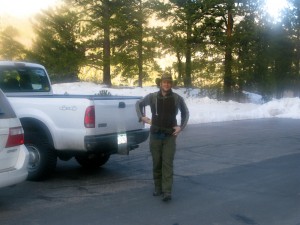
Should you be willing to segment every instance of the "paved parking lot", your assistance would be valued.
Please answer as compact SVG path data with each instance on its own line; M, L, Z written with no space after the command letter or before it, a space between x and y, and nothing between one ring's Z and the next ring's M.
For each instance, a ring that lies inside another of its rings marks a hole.
M14 187L0 189L0 225L20 224L27 225L95 225L231 225L248 224L271 225L300 225L300 219L300 120L282 119L267 119L191 125L178 137L178 149L175 160L175 174L173 200L167 203L161 201L159 197L152 197L151 158L147 142L127 156L114 155L104 167L92 173L84 170L73 160L66 162L60 161L55 174L52 178L42 182L25 182Z

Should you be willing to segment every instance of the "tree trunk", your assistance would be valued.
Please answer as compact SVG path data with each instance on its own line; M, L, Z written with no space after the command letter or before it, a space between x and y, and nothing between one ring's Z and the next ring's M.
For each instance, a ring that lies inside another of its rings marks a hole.
M103 83L109 86L113 85L112 84L111 82L110 65L110 56L111 58L110 51L110 21L109 4L109 0L104 0L103 3L103 28L104 33L103 48Z
M230 11L228 11L228 18L226 26L227 27L226 34L226 41L225 58L224 67L225 65L224 80L224 96L225 100L229 100L232 96L233 92L234 82L232 74L232 35L233 23L233 19L232 15Z
M190 84L192 83L191 78L191 47L192 49L191 44L192 28L191 21L188 21L187 26L187 32L186 49L186 63L185 74L184 85L185 87L189 87L193 86Z
M178 83L183 81L183 66L182 61L181 59L179 50L178 49L176 53L177 61L178 77Z
M140 17L138 23L138 35L139 33L138 42L138 86L141 87L143 86L143 30L142 17ZM139 1L139 10L142 15L142 1Z
M300 26L299 28L300 24L300 8L297 8L298 22L297 22L298 24L296 44L297 57L296 68L297 77L300 77Z

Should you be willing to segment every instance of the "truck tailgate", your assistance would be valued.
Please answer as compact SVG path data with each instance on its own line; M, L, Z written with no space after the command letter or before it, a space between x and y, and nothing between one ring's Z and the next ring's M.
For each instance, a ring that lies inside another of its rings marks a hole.
M95 130L94 134L104 134L119 133L127 131L139 130L144 128L143 124L138 122L138 119L136 113L135 106L136 102L139 98L138 97L134 98L119 98L113 97L115 98L103 99L94 99L95 109L95 115L96 119L95 126Z

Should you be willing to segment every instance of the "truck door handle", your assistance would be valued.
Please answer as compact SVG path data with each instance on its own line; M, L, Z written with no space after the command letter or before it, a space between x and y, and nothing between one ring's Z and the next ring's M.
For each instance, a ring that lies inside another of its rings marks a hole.
M119 102L119 106L117 107L121 108L125 108L126 106L125 102Z

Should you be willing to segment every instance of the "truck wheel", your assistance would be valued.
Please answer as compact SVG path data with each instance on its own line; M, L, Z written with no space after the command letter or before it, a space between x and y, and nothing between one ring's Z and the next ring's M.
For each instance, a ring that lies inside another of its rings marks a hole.
M56 166L57 161L57 157L55 152L52 146L48 143L47 139L44 138L38 134L34 134L32 133L26 134L25 132L25 145L27 148L29 152L30 156L28 167L28 176L27 180L36 181L42 180L48 177L54 170Z
M103 165L109 160L110 156L111 155L104 155L104 156L97 154L88 154L90 155L80 156L76 156L75 158L78 163L83 167L87 169L96 169Z

